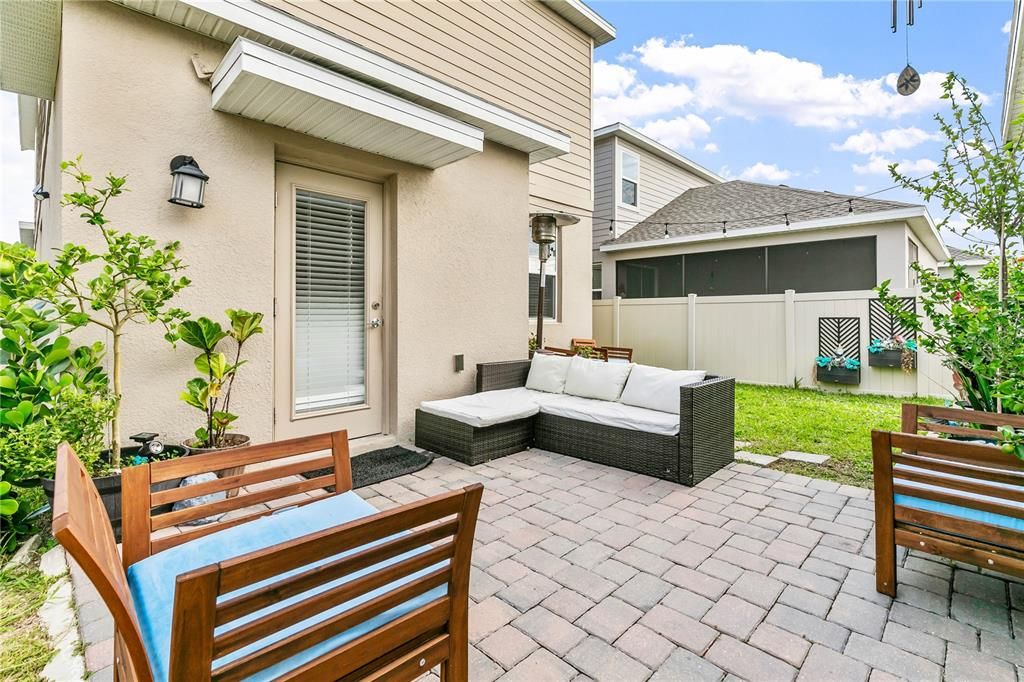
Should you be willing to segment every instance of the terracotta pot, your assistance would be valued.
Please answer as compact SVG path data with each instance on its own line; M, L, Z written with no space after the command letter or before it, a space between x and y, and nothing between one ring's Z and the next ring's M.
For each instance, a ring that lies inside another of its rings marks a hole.
M223 437L224 445L216 448L204 448L195 446L196 439L187 439L184 443L190 450L192 454L203 454L228 451L249 446L251 442L250 437L246 435L237 433L228 433ZM245 465L225 469L218 472L218 477L223 478L241 475L245 469ZM232 497L236 496L238 492L238 488L234 488L227 491L227 497Z

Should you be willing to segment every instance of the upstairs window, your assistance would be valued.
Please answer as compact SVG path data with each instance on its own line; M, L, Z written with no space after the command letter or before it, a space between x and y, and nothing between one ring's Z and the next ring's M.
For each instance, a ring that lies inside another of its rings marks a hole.
M602 263L594 263L592 266L592 300L598 300L602 299Z
M622 204L636 207L638 202L639 160L637 156L627 152L622 152L620 156L621 177L620 200Z

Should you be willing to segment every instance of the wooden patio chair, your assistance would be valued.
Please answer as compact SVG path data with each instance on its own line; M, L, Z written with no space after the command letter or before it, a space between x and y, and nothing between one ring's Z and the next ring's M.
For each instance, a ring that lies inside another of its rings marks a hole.
M903 433L873 431L872 436L875 493L876 541L876 590L890 596L896 597L896 546L905 547L1024 578L1024 462L990 445ZM950 410L959 420L964 418L964 410ZM942 425L946 434L952 428L971 430L966 427Z
M568 349L555 347L545 346L542 351L544 353L566 356L571 357L576 355L576 351L573 349Z
M608 360L624 360L628 362L632 362L633 352L632 348L606 346L601 347L606 352Z
M573 348L584 346L593 348L597 347L597 343L595 339L579 338L572 338L570 345Z
M468 679L468 590L472 542L482 489L479 484L379 513L352 491L347 435L343 431L249 447L244 450L198 455L127 468L123 472L123 548L121 560L101 498L71 447L63 443L58 451L53 518L53 534L87 574L115 618L115 672L118 680L231 680L248 679L413 680L439 664L442 679L464 681ZM248 464L249 472L180 488L154 492L150 486L161 481ZM176 511L152 513L153 507L237 488L240 494ZM176 525L218 515L218 521L172 534ZM296 479L298 474L328 468L333 472L309 479ZM325 451L329 456L295 457Z

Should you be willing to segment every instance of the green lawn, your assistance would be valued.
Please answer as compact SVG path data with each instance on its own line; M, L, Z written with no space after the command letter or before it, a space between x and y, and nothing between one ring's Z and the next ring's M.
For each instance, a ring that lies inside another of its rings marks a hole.
M5 566L0 571L0 604L4 604L0 616L0 678L3 682L16 681L41 680L40 673L56 653L36 613L46 599L48 590L53 581L33 567L17 567Z
M870 487L872 472L870 434L872 429L900 430L900 404L911 399L876 395L822 392L817 390L736 384L736 439L751 443L745 449L759 454L774 455L790 450L828 455L832 458L823 466L778 461L773 467L788 471L850 484ZM915 402L942 404L939 400L914 398Z

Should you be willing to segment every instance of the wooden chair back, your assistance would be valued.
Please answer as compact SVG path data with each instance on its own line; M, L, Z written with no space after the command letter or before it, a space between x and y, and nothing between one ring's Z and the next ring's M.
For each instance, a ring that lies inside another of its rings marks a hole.
M328 433L249 446L244 448L154 462L124 469L122 473L122 518L123 560L126 567L152 554L220 530L259 518L285 506L301 506L333 494L352 490L352 480L347 431ZM216 473L244 466L248 471L199 484L154 491L151 486L170 480L206 473ZM239 490L235 496L175 511L167 511L174 502L232 489ZM179 534L159 532L183 523L245 509L250 513L233 514L231 519L183 529ZM303 478L301 474L329 468L330 473L312 478ZM334 493L324 489L333 485Z
M606 353L608 359L618 359L625 360L632 363L633 352L632 348L619 347L603 346L602 348Z
M972 439L984 439L989 440L999 438L996 427L1005 425L1024 429L1024 416L961 409L908 403L902 405L902 416L901 431L909 434L928 433Z
M579 338L572 338L570 345L573 348L581 347L584 346L593 348L597 347L597 343L595 339Z
M568 349L548 346L545 346L542 351L543 353L550 354L566 356L571 357L576 355L576 351L572 349Z
M989 445L902 433L874 431L872 435L876 509L876 535L879 551L897 545L909 547L998 571L1024 576L1024 532L960 517L896 504L894 496L903 495L1024 520L1024 508L1018 505L1024 502L1024 462ZM879 575L880 591L884 576ZM919 487L913 483L934 487Z
M121 678L147 682L153 679L142 640L136 612L109 518L99 494L90 477L70 445L62 442L57 451L52 527L54 536L83 570L98 592L111 613L116 627L115 661Z

